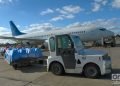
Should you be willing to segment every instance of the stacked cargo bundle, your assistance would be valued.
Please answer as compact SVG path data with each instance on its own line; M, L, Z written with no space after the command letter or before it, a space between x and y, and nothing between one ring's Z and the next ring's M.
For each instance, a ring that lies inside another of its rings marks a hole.
M42 57L42 53L41 49L37 48L18 48L20 49L16 48L12 48L14 49L10 49L6 50L5 56L5 60L8 64L13 65L18 63L29 62L27 63L32 62L33 59L34 61Z

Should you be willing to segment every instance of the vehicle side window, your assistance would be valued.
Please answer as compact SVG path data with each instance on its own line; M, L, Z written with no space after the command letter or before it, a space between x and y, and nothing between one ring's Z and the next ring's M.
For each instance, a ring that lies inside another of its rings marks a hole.
M72 44L70 38L67 36L62 36L58 37L58 48L62 48L63 49L68 48L72 48Z
M50 44L50 51L53 52L55 51L55 38L53 37L52 36L49 40Z

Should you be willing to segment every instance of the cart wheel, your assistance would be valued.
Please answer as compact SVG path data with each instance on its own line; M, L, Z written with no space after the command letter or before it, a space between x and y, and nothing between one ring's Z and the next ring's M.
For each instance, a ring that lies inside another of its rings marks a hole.
M32 66L32 63L30 62L26 65L28 66Z
M17 64L13 64L13 67L16 71L18 67L18 65Z

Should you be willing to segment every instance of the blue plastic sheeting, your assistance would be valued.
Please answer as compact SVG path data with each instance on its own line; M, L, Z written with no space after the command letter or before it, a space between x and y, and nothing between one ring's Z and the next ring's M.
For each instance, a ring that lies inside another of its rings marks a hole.
M13 62L19 61L19 60L27 58L27 59L30 58L37 58L35 59L40 58L42 57L42 53L41 49L37 48L19 48L21 49L13 48L15 49L10 49L6 50L5 57L5 59L9 65L10 64Z

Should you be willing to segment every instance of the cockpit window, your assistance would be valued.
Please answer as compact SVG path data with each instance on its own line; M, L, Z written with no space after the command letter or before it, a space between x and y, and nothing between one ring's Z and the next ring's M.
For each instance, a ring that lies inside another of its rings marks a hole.
M98 30L104 31L107 29L104 28L102 28Z

